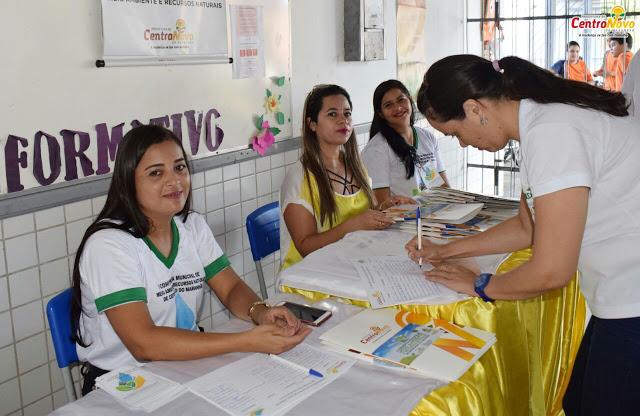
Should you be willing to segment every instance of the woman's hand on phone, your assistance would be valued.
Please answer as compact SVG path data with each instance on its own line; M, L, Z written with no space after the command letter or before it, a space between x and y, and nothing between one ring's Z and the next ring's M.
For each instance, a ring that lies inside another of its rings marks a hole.
M261 325L266 325L268 324L277 326L283 328L286 334L290 336L299 333L301 329L305 326L300 320L293 315L289 309L283 306L275 306L266 309L257 317L256 321Z

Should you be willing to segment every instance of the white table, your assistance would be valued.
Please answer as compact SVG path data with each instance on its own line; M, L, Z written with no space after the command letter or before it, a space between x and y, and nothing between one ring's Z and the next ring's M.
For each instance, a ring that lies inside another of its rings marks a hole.
M357 414L378 415L407 415L424 395L443 385L443 381L420 377L396 370L382 368L363 362L358 362L344 375L292 409L288 414L295 415L353 415ZM202 359L178 362L151 362L145 366L155 373L181 383L185 383L224 365L244 357L244 353L234 353ZM76 401L68 404L56 410L53 415L58 416L75 415L90 416L137 414L146 414L139 411L135 412L123 407L106 393L99 389ZM190 392L150 414L171 416L184 415L226 415L226 413L203 399ZM305 342L316 346L320 344L318 337L323 332L357 311L357 307L342 304L335 300L325 300L314 304L333 311L332 317L308 336ZM233 319L216 330L222 332L236 332L250 328L250 324L237 319ZM305 303L305 299L301 296L289 294L280 294L269 300L273 303L284 300Z

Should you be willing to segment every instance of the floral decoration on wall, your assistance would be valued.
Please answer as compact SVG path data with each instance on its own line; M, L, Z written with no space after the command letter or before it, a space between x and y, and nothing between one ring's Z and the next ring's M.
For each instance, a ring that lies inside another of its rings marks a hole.
M282 94L279 94L268 88L265 91L264 105L265 113L259 116L254 116L254 122L257 132L251 139L251 147L262 156L274 143L276 136L282 131L277 127L271 127L271 124L278 125L284 125L285 121L285 115L280 109ZM285 76L272 79L277 88L284 86L285 82Z

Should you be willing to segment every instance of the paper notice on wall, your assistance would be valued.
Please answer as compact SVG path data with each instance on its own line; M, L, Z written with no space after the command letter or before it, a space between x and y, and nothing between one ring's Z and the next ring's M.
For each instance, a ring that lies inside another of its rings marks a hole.
M262 6L230 5L231 40L233 55L233 79L264 77L265 73L264 39L263 16Z

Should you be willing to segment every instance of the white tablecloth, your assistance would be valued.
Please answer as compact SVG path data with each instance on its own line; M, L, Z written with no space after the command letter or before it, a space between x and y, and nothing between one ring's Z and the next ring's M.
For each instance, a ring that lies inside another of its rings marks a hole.
M316 415L320 416L333 415L407 415L424 395L443 385L443 381L415 376L405 372L383 368L363 362L359 362L344 375L292 409L288 414L293 415ZM178 362L153 362L146 365L151 371L180 383L188 382L215 369L245 356L242 352L202 359ZM134 412L123 407L103 391L97 390L78 400L56 410L52 415L59 416L74 415L91 416L135 414L146 414L140 411ZM226 415L226 413L203 399L190 392L150 414L171 416L184 415ZM341 304L335 300L324 300L314 304L333 311L333 316L320 327L315 329L305 341L313 345L319 345L319 335L359 309L353 306ZM250 328L250 324L236 319L232 320L215 330L221 332L236 332ZM269 300L274 303L283 300L305 303L304 297L287 294L280 294Z

